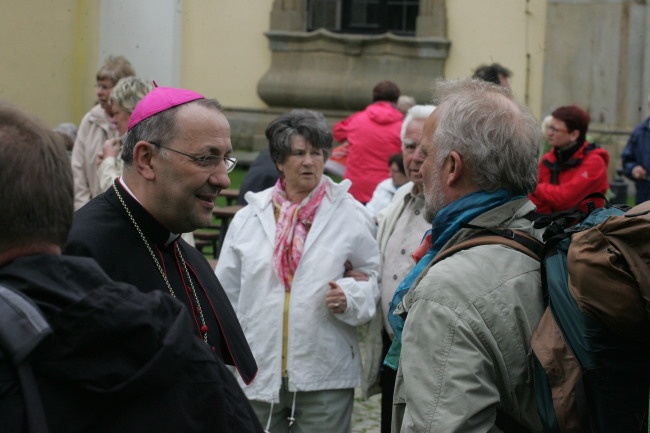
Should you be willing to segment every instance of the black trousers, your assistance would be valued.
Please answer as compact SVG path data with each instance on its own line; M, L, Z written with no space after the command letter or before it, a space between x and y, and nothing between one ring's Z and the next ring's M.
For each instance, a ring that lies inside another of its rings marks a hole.
M393 402L393 397L396 378L396 371L389 367L383 365L383 361L391 345L391 341L386 331L382 328L383 352L383 356L381 357L380 374L380 386L382 390L381 395L381 433L391 433L392 412Z

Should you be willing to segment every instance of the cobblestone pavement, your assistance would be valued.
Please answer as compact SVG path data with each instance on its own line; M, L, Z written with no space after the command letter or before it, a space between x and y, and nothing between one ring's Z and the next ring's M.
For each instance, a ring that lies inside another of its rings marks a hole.
M352 421L352 433L380 433L380 410L381 399L380 395L372 396L369 400L365 401L362 400L359 390L357 389L353 408Z

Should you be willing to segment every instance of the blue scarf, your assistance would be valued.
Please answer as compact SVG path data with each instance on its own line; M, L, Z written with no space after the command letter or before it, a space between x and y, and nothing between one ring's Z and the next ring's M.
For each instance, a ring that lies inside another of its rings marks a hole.
M461 229L461 225L492 209L524 196L512 196L508 191L499 190L494 192L477 191L464 196L458 199L442 209L436 216L432 223L432 227L427 233L431 232L432 245L425 255L407 275L397 288L389 307L388 320L395 334L390 348L384 361L385 365L397 371L401 349L401 339L405 318L400 315L394 315L393 313L416 279L435 257L443 246Z

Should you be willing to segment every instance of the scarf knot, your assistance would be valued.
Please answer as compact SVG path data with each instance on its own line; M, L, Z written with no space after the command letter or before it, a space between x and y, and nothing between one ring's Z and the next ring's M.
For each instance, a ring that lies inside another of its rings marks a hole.
M275 241L273 256L273 264L278 276L284 282L286 292L290 291L293 277L301 258L308 231L312 224L317 210L321 203L326 191L326 185L323 181L300 203L293 203L287 197L283 178L279 178L272 190L272 202L278 213L278 219L276 224Z
M401 350L401 339L405 318L400 315L393 315L395 310L420 274L424 271L442 248L461 228L462 224L470 221L480 215L492 209L509 202L524 197L519 195L515 196L505 190L498 190L494 192L477 191L464 196L451 203L440 211L433 220L432 227L425 235L421 247L416 250L413 257L417 263L398 286L389 307L388 320L395 334L395 339L394 337L383 364L397 371Z

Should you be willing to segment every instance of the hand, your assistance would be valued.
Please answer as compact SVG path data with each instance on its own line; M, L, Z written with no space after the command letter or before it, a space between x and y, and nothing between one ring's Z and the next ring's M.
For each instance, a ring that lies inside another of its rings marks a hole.
M344 313L347 307L347 303L345 295L342 289L337 283L331 281L329 282L330 288L326 294L326 304L329 310L334 314L339 314Z
M636 179L645 179L647 175L647 174L646 170L640 165L638 165L633 168L631 173L633 178Z
M346 261L344 265L345 271L343 276L345 277L349 277L353 278L357 281L368 281L369 279L368 275L365 274L359 271L354 270L350 261Z
M100 157L102 159L109 157L117 157L121 149L121 140L118 138L108 139L104 144L102 149L102 153Z

